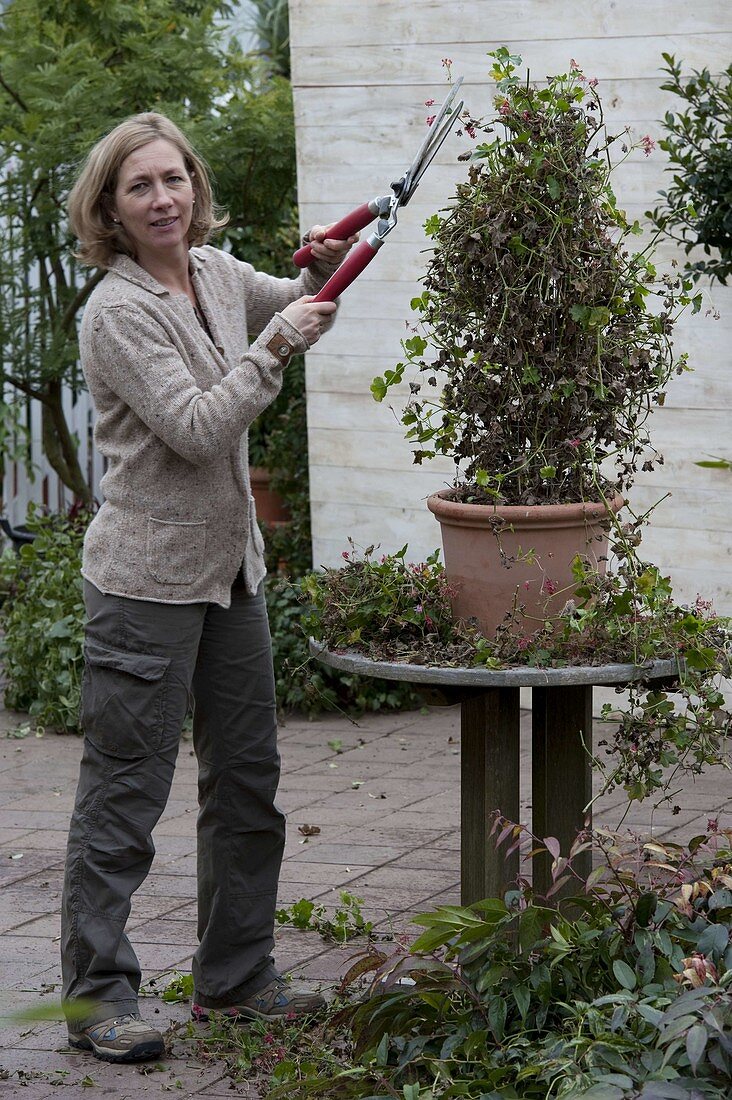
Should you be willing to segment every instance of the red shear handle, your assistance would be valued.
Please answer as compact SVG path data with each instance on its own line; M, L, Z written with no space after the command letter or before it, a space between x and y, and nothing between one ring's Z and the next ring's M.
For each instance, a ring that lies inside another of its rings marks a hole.
M329 239L344 240L367 226L378 215L378 207L373 209L375 203L366 203L353 211L329 228L327 235ZM311 244L307 244L295 252L293 256L293 261L299 268L307 267L313 260Z
M373 238L360 242L315 297L314 302L333 301L352 283L371 261L379 250L371 242Z

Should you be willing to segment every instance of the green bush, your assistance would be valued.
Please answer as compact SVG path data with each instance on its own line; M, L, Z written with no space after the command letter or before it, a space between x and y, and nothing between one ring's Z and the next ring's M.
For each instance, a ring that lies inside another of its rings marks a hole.
M77 732L83 657L82 651L84 614L83 583L80 571L81 546L88 516L80 515L75 518L43 514L30 510L27 523L36 536L33 542L22 547L19 554L7 548L0 559L0 576L5 596L0 613L3 636L0 650L6 674L5 704L12 709L28 712L37 728Z
M308 574L297 582L270 576L266 582L266 595L272 640L278 704L283 711L298 711L313 717L319 713L339 710L358 713L416 708L420 700L409 685L362 677L334 670L315 662L309 655L307 637L303 627L303 619L306 612L302 605L301 585L307 583Z
M8 547L0 558L0 584L5 594L0 616L3 635L0 651L6 674L5 703L11 709L28 712L37 728L77 733L81 683L84 612L81 551L88 514L73 518L30 511L27 524L37 537L17 554ZM326 711L364 712L417 706L417 697L405 686L339 673L312 662L301 623L303 613L297 587L273 576L266 580L266 593L272 636L278 707L281 711L299 711L310 716Z
M714 821L711 834L694 838L685 849L670 843L627 841L599 831L578 839L573 852L592 845L602 862L585 881L578 882L579 894L555 908L526 887L468 907L446 906L414 918L425 929L408 952L389 959L374 947L353 963L341 990L375 971L372 993L331 1017L330 1048L342 1052L335 1071L285 1060L274 1071L272 1097L303 1100L307 1097L424 1100L462 1096L474 1100L544 1100L548 1097L598 1100L727 1100L732 1072L732 865L732 830L718 831ZM543 844L520 827L502 822L499 843L514 844L517 831L532 846ZM555 873L562 877L573 858L555 858Z

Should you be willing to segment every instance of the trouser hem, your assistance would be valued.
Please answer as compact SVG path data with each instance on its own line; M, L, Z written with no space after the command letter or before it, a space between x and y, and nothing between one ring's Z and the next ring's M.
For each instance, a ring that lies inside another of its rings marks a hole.
M66 1017L68 1030L72 1032L79 1032L104 1021L130 1013L138 1013L138 1000L133 998L121 1001L99 1003L94 1010L82 1018L74 1017L74 1010L73 1001L64 1003L64 1013Z
M245 982L234 988L223 997L210 997L203 993L195 992L193 999L196 1004L209 1009L222 1009L234 1006L240 1001L249 998L258 992L271 982L279 974L272 962L268 962L263 969Z

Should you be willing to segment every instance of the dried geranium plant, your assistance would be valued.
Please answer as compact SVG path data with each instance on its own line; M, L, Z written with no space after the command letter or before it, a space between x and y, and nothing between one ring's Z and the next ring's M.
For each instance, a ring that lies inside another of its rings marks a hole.
M637 249L630 243L642 230L618 209L610 181L615 147L624 161L633 149L626 134L607 135L598 93L576 65L537 88L516 74L521 61L502 48L493 53L491 78L497 82L497 115L492 125L470 118L465 130L482 135L470 157L467 181L458 185L452 204L426 221L426 231L434 246L423 282L424 292L411 303L421 324L404 343L405 360L373 382L372 391L378 401L413 368L421 378L410 381L410 396L402 416L417 464L440 453L452 457L458 468L453 499L514 504L571 503L594 498L594 465L608 458L615 462L614 484L605 481L605 491L627 489L638 464L653 461L645 423L654 403L663 404L665 386L674 372L686 370L686 356L674 357L671 334L676 316L692 301L696 311L702 299L691 297L692 280L678 273L659 275L651 260L653 241Z

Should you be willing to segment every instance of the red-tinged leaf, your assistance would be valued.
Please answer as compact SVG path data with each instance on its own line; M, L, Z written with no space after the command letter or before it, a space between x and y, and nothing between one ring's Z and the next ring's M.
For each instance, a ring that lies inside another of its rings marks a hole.
M570 849L569 858L572 859L577 855L584 851L591 849L593 847L592 842L586 841L579 843L576 839Z
M561 848L559 840L556 838L551 836L543 838L542 842L545 847L555 859L560 855Z
M519 836L510 846L505 853L505 858L507 858L517 850L521 847L522 841L523 838Z
M560 874L564 871L569 861L564 857L559 856L552 862L551 871L552 879L556 880Z
M503 828L500 833L495 843L496 849L500 848L502 844L508 837L512 832L514 827L512 823Z
M572 876L568 875L565 875L555 881L546 893L545 897L550 897L557 892L567 883L571 881Z
M387 961L387 957L384 953L376 951L372 951L368 955L362 956L347 970L340 983L339 992L345 992L352 983L360 977L371 971L375 971Z
M607 867L601 866L592 870L588 876L585 885L585 891L589 893L595 885L601 881L607 872Z

